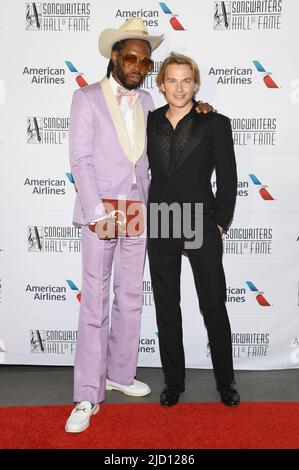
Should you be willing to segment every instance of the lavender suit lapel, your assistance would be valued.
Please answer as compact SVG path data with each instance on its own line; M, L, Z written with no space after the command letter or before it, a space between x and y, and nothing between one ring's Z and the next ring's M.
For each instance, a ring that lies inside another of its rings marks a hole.
M130 161L135 164L142 154L144 150L145 142L145 124L144 115L142 107L141 98L137 101L134 107L134 111L133 118L134 118L135 130L134 146L132 147L127 131L124 120L119 108L116 98L110 85L109 81L106 76L100 83L100 85L108 111L112 121L121 146L125 154Z

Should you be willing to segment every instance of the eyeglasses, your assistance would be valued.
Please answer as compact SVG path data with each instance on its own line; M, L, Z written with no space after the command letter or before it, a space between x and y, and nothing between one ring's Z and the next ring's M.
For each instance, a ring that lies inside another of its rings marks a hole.
M122 58L123 66L130 68L132 68L136 67L138 62L141 69L145 72L149 72L153 71L154 61L148 58L145 58L139 59L136 55L132 54L128 54L122 55L119 51L119 54Z

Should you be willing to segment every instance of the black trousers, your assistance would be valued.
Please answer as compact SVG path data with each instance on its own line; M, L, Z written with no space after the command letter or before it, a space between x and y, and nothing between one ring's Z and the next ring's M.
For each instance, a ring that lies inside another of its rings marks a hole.
M184 387L185 375L185 360L183 343L182 320L180 304L180 282L182 249L187 252L193 273L199 304L207 331L213 366L216 381L220 384L228 384L234 380L230 323L228 318L225 304L226 298L226 285L222 262L223 245L219 230L215 223L215 227L204 234L202 247L198 249L184 249L184 241L180 239L148 239L148 246L149 261L156 312L161 360L166 384L180 388Z

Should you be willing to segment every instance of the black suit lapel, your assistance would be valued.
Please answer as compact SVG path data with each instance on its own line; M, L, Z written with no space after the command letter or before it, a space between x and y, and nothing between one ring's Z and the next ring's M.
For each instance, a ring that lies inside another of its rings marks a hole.
M204 119L205 115L200 114L195 116L191 129L190 134L188 138L182 154L179 158L177 158L172 168L172 172L176 171L185 161L192 152L196 146L198 146L205 132L207 127L207 123L208 119Z

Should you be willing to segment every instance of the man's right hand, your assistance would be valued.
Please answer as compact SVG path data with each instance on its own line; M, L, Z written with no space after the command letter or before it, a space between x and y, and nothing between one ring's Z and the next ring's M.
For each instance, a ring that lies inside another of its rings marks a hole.
M113 218L106 218L96 222L95 227L95 231L99 239L104 240L109 240L114 239L118 237L118 227Z

